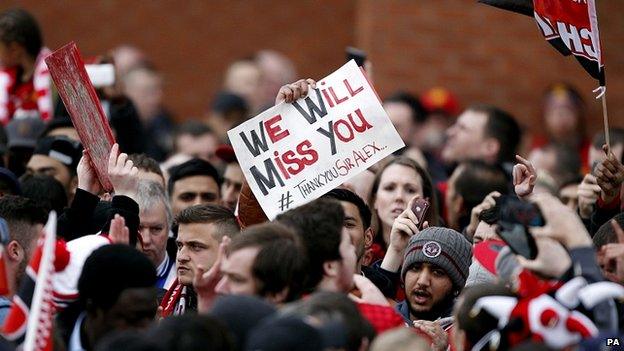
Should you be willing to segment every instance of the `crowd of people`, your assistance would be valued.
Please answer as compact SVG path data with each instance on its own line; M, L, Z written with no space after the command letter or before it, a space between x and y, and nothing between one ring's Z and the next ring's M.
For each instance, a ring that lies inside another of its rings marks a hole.
M279 52L264 50L232 63L224 75L222 91L217 93L205 116L177 123L163 105L163 76L142 51L129 45L118 46L93 62L115 64L115 84L96 89L117 141L110 151L107 171L114 191L105 190L62 102L56 96L43 58L49 54L35 18L22 8L0 13L0 149L4 168L0 167L0 234L7 292L0 299L0 323L4 324L1 349L11 350L21 345L25 331L8 329L15 305L25 303L16 296L29 282L29 265L35 254L50 212L58 213L57 235L70 256L53 277L55 311L52 329L54 350L462 350L594 350L624 344L624 243L623 184L624 128L611 128L609 146L604 133L586 136L584 101L572 86L559 83L547 88L543 102L544 133L528 139L517 117L489 104L474 104L462 109L454 93L439 87L416 96L404 90L385 97L383 107L407 146L313 201L268 220L246 182L225 132L266 108L304 97L311 81L298 78L294 64Z

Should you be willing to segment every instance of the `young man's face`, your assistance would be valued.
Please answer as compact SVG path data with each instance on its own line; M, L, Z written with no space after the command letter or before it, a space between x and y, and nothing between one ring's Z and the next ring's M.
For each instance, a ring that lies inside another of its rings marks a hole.
M165 257L168 234L167 216L165 206L162 202L157 202L150 208L141 210L140 215L140 223L139 230L143 244L143 253L153 262L156 267L161 264Z
M223 177L223 182L221 186L221 197L223 205L234 211L238 200L239 195L241 191L244 178L243 173L238 163L229 163L226 167Z
M411 267L407 272L405 278L405 291L406 299L410 306L411 311L417 313L425 313L429 312L452 293L453 285L451 279L443 269L435 265L428 263L417 263Z
M210 176L197 175L184 178L177 180L174 184L171 196L171 203L174 216L178 214L183 210L194 205L213 203L219 203L219 188L217 182Z
M51 157L38 154L34 154L27 163L27 173L32 174L39 174L51 176L53 177L63 185L69 194L70 191L71 182L73 178L66 166L57 160Z
M443 159L447 162L459 162L471 159L480 158L484 156L482 152L483 143L485 136L485 128L487 121L487 117L484 113L467 110L459 116L455 124L450 127L447 131L447 141L442 153Z
M205 270L209 270L215 262L218 251L219 242L215 239L217 228L213 223L195 223L191 224L179 224L178 237L176 241L178 249L176 262L177 276L180 283L188 286L192 285L197 266L202 266Z
M222 294L245 295L253 295L257 294L257 287L252 272L253 265L259 251L258 247L247 247L236 251L231 252L229 256L224 259L221 265L222 277L216 288L217 293Z
M475 231L473 238L473 246L483 241L490 240L501 240L496 231L498 225L496 224L491 225L483 221L480 221Z
M346 233L350 238L351 242L355 248L356 256L358 262L362 257L364 255L366 243L365 232L367 228L365 228L358 209L357 206L350 202L344 201L340 201L344 211L345 215L343 226L343 233Z

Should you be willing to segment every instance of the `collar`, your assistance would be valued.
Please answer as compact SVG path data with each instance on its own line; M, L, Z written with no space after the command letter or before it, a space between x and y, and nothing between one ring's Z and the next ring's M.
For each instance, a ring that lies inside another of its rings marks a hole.
M157 276L160 278L166 276L169 270L169 262L171 261L169 258L168 254L166 253L164 258L162 262L159 265L156 270L157 272Z
M68 344L67 351L86 351L82 344L81 337L81 327L83 323L86 316L86 312L82 312L78 317L74 325Z

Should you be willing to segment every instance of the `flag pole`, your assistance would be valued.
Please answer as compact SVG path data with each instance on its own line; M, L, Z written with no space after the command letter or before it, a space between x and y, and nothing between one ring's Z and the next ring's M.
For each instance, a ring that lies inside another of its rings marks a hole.
M603 118L604 129L605 135L605 139L607 146L607 151L610 152L610 143L609 126L608 115L607 111L606 96L606 88L604 93L601 98L602 102Z
M607 107L606 98L606 86L601 86L592 91L598 94L595 99L601 99L602 103L603 119L604 130L605 136L605 140L607 147L607 153L611 152L610 151L610 142L609 127Z

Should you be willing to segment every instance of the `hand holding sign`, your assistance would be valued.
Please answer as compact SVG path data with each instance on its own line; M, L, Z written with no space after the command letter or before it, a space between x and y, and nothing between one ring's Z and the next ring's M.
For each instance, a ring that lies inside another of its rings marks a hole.
M307 96L309 88L314 89L316 88L316 83L313 79L307 78L309 79L302 79L296 82L282 86L279 91L275 101L276 105L283 102L290 103L301 98L305 98Z
M276 99L277 105L231 130L228 134L244 174L254 194L269 219L289 209L315 199L371 166L404 145L385 112L374 90L363 73L354 62L349 62L332 74L316 83L312 79L300 80L281 88Z
M102 189L100 182L98 179L89 156L87 150L83 150L83 155L79 162L78 167L77 165L78 188L82 190L86 191L95 195L99 195Z

